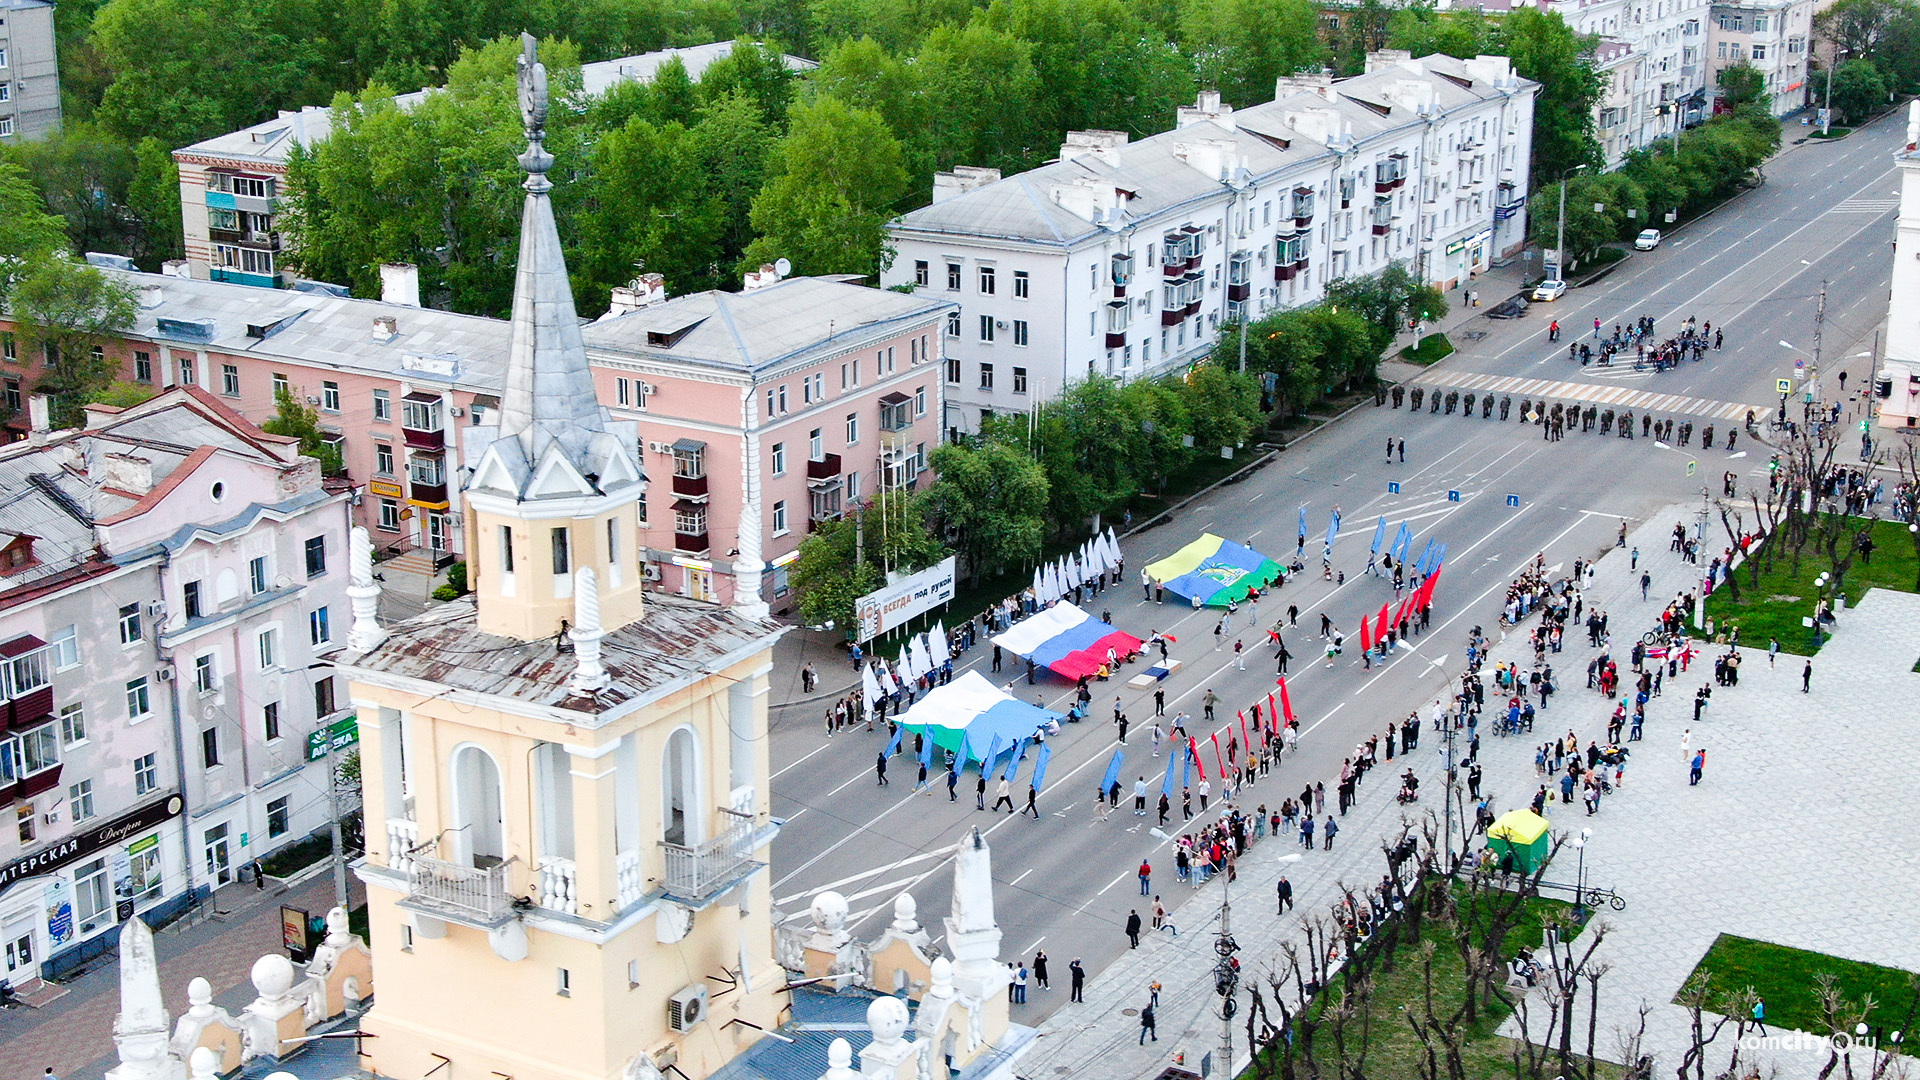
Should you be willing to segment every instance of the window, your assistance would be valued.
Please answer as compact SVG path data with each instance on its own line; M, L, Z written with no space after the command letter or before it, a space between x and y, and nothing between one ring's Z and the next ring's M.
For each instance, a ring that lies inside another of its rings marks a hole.
M673 450L673 458L674 462L673 475L680 478L695 479L705 478L704 457L704 444L684 446L676 444Z
M217 692L220 687L215 654L206 654L194 658L196 690L203 696Z
M809 460L815 461L824 460L824 443L822 429L816 428L809 432Z
M817 372L809 376L807 380L810 384L811 390L808 400L814 402L824 401L826 397L824 379L824 373Z
M956 358L947 358L946 363L946 383L957 385L961 382L961 361Z
M21 734L19 738L21 765L19 775L25 778L55 767L59 764L59 738L56 724L49 723Z
M787 503L783 500L773 503L772 522L773 535L777 537L788 533L787 516Z
M309 612L310 643L315 646L330 642L330 628L329 609L326 605Z
M268 802L267 807L268 838L276 838L285 835L290 829L290 797L284 796Z
M848 446L856 445L859 440L859 418L857 413L847 415L845 425L846 442Z
M241 393L238 366L230 364L222 364L222 394L231 397L239 397Z
M390 444L376 443L376 474L384 476L394 476L395 464L395 457L393 448Z
M565 968L556 968L557 975L556 992L559 996L566 997L570 996L570 971Z
M256 636L259 665L262 670L271 670L278 666L279 661L278 648L278 627L267 627Z
M374 421L385 422L390 421L392 417L392 403L390 391L382 389L372 390L373 416Z
M85 743L87 738L83 703L76 702L62 706L58 713L63 747L70 748Z
M151 706L148 679L144 676L127 682L125 692L129 718L136 721L151 715Z
M926 414L926 387L922 386L915 389L915 413L916 417L924 417Z
M183 595L186 614L188 619L196 619L202 617L201 581L196 580L185 582L183 586Z
M979 316L979 340L986 344L994 341L994 321L992 316L984 314Z
M703 536L707 530L705 506L696 504L675 505L674 512L676 533L685 536Z
M1023 347L1029 345L1028 334L1028 323L1023 320L1013 320L1014 346Z
M1030 274L1026 271L1013 271L1013 294L1016 299L1027 299L1030 295Z
M861 474L857 471L846 474L845 481L845 499L850 502L858 500L861 495Z
M771 450L771 471L773 476L778 477L784 475L786 471L786 453L784 443L774 443Z
M68 791L69 810L71 822L77 824L93 818L96 814L91 779L80 781L69 786Z
M788 411L788 399L787 386L783 384L777 390L778 414L785 415Z
M948 312L945 332L948 337L958 337L961 333L961 316L958 310Z
M136 759L133 763L135 791L137 796L144 796L158 789L157 752L144 755Z
M993 266L980 266L978 272L979 292L983 295L994 295L996 291L996 272Z
M619 518L609 518L606 523L608 560L609 564L617 564L621 548L619 536Z
M90 929L101 919L111 917L112 911L108 877L105 859L96 859L81 866L75 872L75 915L82 929Z
M920 287L927 287L930 283L930 270L928 262L924 260L917 260L914 265L915 275L915 284Z
M325 535L318 535L307 539L304 544L306 573L309 578L320 576L326 572Z
M268 702L262 708L264 739L269 742L276 741L282 737L280 718L280 706L278 702Z
M1016 394L1028 394L1028 370L1024 367L1012 367L1012 392Z
M210 769L218 767L221 763L219 741L217 728L208 728L202 730L200 734L200 743L202 751L203 768Z
M7 409L18 412L24 407L21 381L16 379L7 379L4 384L4 404Z
M957 263L948 263L946 268L947 272L947 289L951 291L959 291L961 287L961 266Z
M1757 61L1766 59L1768 46L1764 44L1756 43L1751 46L1751 58ZM1756 29L1761 29L1761 27L1756 27Z
M991 391L994 385L994 378L993 365L989 363L980 363L979 384L979 389Z
M176 357L177 381L181 386L192 386L197 385L197 367L195 358L188 356Z
M285 373L274 372L271 377L273 390L276 400L284 393L291 393L290 379Z
M515 562L512 531L507 525L498 526L499 534L502 573L511 574L515 569Z
M59 630L53 636L52 649L56 670L67 670L80 664L80 653L76 625L71 624Z
M570 530L566 527L558 527L550 529L550 539L552 571L555 575L564 575L570 573Z
M269 584L268 558L264 556L258 556L249 560L249 586L251 594L259 594L267 591Z
M331 676L322 676L313 685L314 706L316 718L324 718L331 715L336 709L335 702L334 681Z
M397 500L382 498L379 503L378 510L378 527L381 531L390 532L398 532L400 527L400 510Z

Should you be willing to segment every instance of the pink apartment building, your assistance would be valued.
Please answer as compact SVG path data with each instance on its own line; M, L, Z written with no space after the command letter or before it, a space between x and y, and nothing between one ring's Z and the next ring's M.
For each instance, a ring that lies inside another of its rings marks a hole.
M885 488L915 486L945 427L941 366L946 301L869 288L838 278L779 278L769 269L751 276L743 293L708 292L666 299L656 277L617 293L615 311L582 329L602 401L620 418L638 421L648 479L641 570L656 588L728 604L735 573L758 573L762 595L779 611L786 595L785 566L812 525ZM199 386L257 424L274 416L276 389L285 387L314 407L346 466L357 523L367 526L381 550L446 565L466 550L457 496L469 469L461 435L498 408L510 336L509 322L389 302L108 269L137 289L139 308L135 329L105 350L123 365L125 379L156 387ZM20 404L47 362L0 317L0 403L24 419ZM408 267L387 274L394 301L418 298Z

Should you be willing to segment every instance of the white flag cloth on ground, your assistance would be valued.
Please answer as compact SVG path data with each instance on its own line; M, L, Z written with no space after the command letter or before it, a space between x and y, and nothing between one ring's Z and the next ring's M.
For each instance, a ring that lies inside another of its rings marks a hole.
M943 624L937 623L929 635L931 658L936 668L949 661L952 657L948 644L948 636Z
M881 688L873 666L867 665L863 667L862 682L863 708L865 713L870 715L875 711L878 701L882 695Z

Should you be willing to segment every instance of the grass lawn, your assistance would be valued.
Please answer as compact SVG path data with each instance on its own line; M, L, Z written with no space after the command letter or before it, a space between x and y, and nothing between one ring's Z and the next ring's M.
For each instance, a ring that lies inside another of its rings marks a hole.
M1423 972L1415 944L1401 944L1396 952L1394 970L1388 973L1375 967L1370 1046L1366 1058L1369 1077L1417 1077L1427 1052L1404 1018L1404 1010L1423 1007ZM1468 1034L1462 1058L1467 1077L1512 1076L1512 1041L1495 1034L1511 1013L1497 1003L1481 1013L1479 1021ZM1436 1007L1457 1001L1464 970L1447 924L1431 919L1423 926L1423 936L1439 945L1432 960ZM1538 949L1547 918L1568 916L1571 904L1535 896L1503 941L1503 954L1510 955L1523 944ZM1324 1031L1315 1040L1323 1068L1331 1068L1333 1050L1330 1036ZM1597 1076L1611 1078L1621 1075L1617 1067L1601 1061ZM1576 1046L1584 1047L1584 1034L1576 1034ZM1330 998L1323 994L1318 1004L1324 1008ZM1255 1075L1251 1070L1241 1075L1243 1079ZM1577 928L1567 932L1577 937Z
M1764 649L1770 636L1779 638L1784 652L1810 656L1814 651L1809 630L1802 626L1801 619L1811 615L1815 604L1814 580L1822 570L1822 556L1812 551L1810 544L1797 575L1793 574L1790 560L1782 557L1769 572L1762 572L1757 589L1752 586L1744 563L1737 573L1742 599L1736 603L1724 585L1707 600L1707 616L1714 620L1717 634L1731 622L1740 625L1742 644ZM1857 603L1869 588L1877 587L1913 593L1920 564L1905 525L1898 522L1878 522L1872 532L1875 548L1870 566L1856 558L1845 579L1844 590L1849 607ZM1844 627L1848 614L1838 612L1839 623Z
M1869 1026L1889 1031L1906 1029L1915 1016L1914 975L1904 971L1721 933L1694 971L1710 973L1712 990L1730 993L1751 985L1765 1002L1765 1018L1769 1028L1785 1028L1821 1035L1830 1034L1818 1002L1815 976L1824 973L1835 976L1837 990L1847 999L1857 1001L1870 994L1877 1005L1868 1015Z
M1848 127L1833 126L1826 134L1816 130L1809 137L1816 139L1828 139L1839 138L1851 134L1853 129Z
M1419 365L1431 365L1456 351L1446 334L1432 333L1423 338L1417 346L1412 346L1402 349L1399 354L1401 358Z

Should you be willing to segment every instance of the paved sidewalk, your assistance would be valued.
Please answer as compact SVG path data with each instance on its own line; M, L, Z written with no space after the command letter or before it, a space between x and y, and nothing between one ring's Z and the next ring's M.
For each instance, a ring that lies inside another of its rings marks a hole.
M281 950L279 907L284 903L322 916L334 903L332 873L326 872L283 893L246 884L231 885L219 891L210 903L216 911L228 912L177 931L170 927L155 934L162 990L170 1018L176 1020L187 1008L187 985L193 977L207 977L213 989L215 1003L232 1011L243 1007L257 996L249 980L252 965L263 955ZM71 992L43 1009L0 1010L0 1078L39 1077L48 1066L63 1080L97 1080L116 1062L111 1031L119 1005L119 970L117 962L109 957L65 985ZM350 876L350 895L355 906L365 903L364 888Z

